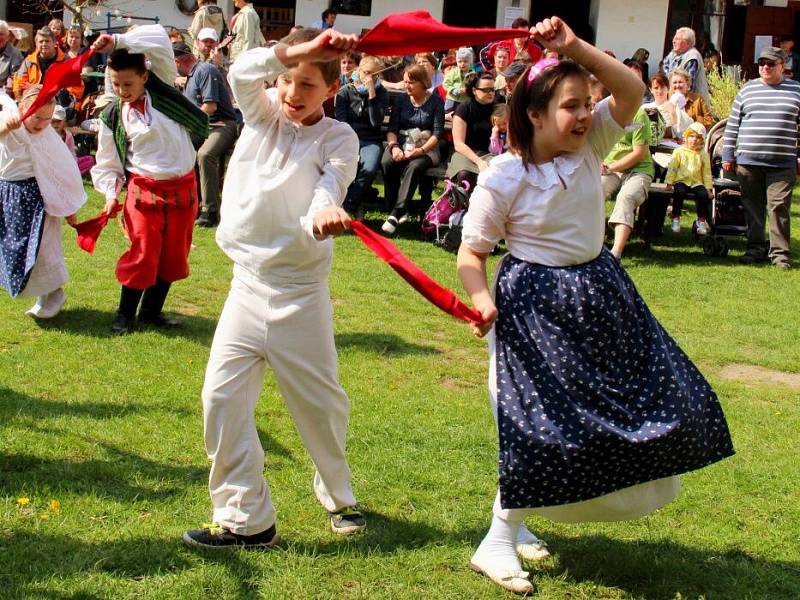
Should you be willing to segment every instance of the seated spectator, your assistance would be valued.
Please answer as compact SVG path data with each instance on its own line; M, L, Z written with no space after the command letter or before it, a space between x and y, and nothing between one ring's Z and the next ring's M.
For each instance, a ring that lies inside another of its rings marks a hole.
M779 40L779 46L784 56L784 73L789 79L800 80L800 52L794 49L795 44L793 35L782 35Z
M419 181L427 169L439 163L440 157L438 145L444 130L444 104L439 96L429 91L431 83L427 71L420 66L412 65L406 68L404 75L406 94L398 96L392 108L387 136L388 145L381 162L384 177L386 201L391 210L390 215L381 227L384 232L390 234L394 233L400 219L405 216Z
M22 54L14 45L15 37L12 28L9 27L7 22L0 20L0 86L9 94L13 93L13 83L12 76L20 67L24 59Z
M649 66L648 62L650 55L649 51L644 48L638 48L631 57L631 58L639 63L642 69L643 76L643 80L646 84L650 79L649 72Z
M632 58L628 58L622 62L631 70L636 73L643 82L643 83L647 84L647 80L645 79L644 72L643 68L641 63L636 60ZM648 88L646 88L643 97L643 103L648 103L653 101L652 95Z
M311 27L323 30L330 28L334 28L335 22L338 15L337 10L329 8L323 11L319 20L315 21L311 24Z
M431 79L431 87L429 91L435 91L441 95L445 100L446 92L442 85L444 80L444 76L437 68L437 61L433 54L429 53L417 53L415 56L415 63L419 66L423 67L428 73Z
M466 93L466 79L468 74L473 73L472 67L474 60L474 54L471 48L467 47L463 47L458 49L456 56L456 67L449 70L445 76L443 84L446 91L445 112L452 112L461 103L469 99Z
M611 251L617 258L621 257L634 225L634 212L645 202L654 174L654 167L650 152L651 140L651 131L650 122L644 108L640 107L631 124L638 127L626 132L606 157L601 169L604 198L615 198L614 208L608 222L614 229L614 243Z
M496 49L494 56L494 67L492 71L490 71L495 77L495 89L500 92L504 91L506 83L503 75L502 74L508 66L510 62L510 56L509 49L505 47L501 47Z
M677 69L682 69L686 72L689 83L687 90L700 95L707 104L709 100L709 92L705 69L702 55L695 46L696 42L695 32L690 27L682 27L677 29L672 41L672 50L662 61L662 69L672 81L672 73Z
M56 45L63 50L65 49L65 37L66 35L65 26L62 20L54 17L48 24L47 28L52 32Z
M667 138L675 138L674 126L679 120L677 108L669 99L670 95L669 82L665 74L659 71L650 78L648 86L653 100L645 104L643 108L657 108L664 120L665 127L664 136ZM686 123L683 129L690 124Z
M219 223L220 205L220 169L223 158L233 148L238 136L236 118L229 89L224 76L213 64L199 61L187 44L181 42L172 45L178 74L187 78L183 94L209 116L210 127L208 137L204 140L192 136L192 142L197 150L197 165L199 173L199 186L202 199L202 208L194 225L202 227L214 227Z
M349 51L341 58L340 65L340 86L344 86L351 82L357 82L359 78L357 71L361 58L361 53L354 51Z
M491 118L491 122L492 126L489 149L490 152L494 157L507 151L507 131L510 111L508 105L503 103L495 103Z
M485 73L480 75L473 74L468 77L466 83L466 92L469 100L459 105L456 109L453 117L452 130L454 150L445 175L449 178L455 177L456 182L469 181L470 189L474 188L479 173L488 167L488 161L491 157L489 149L492 126L491 119L496 102L494 84L494 79L491 74Z
M504 48L509 52L508 59L511 62L520 59L516 55L520 52L525 52L529 57L529 62L535 63L539 61L544 55L542 48L529 36L527 37L519 37L508 40L503 40L490 44L481 50L479 54L481 67L486 71L490 71L496 67L495 62L496 53L500 48ZM528 31L530 28L530 24L525 18L517 18L512 23L512 29L522 29Z
M86 155L82 156L77 156L77 150L73 135L66 127L66 108L56 105L51 122L53 129L57 132L68 148L75 159L81 175L85 175L95 163L94 157Z
M66 31L65 40L65 58L69 59L74 58L89 50L83 43L83 34L79 27L71 27ZM86 88L84 83L73 90L74 96L74 110L79 112L82 100L86 92ZM82 74L93 73L96 61L92 61L94 55L90 61L82 70Z
M357 73L359 78L358 84L342 86L336 96L335 115L338 120L348 123L359 137L359 153L358 170L355 178L349 187L344 201L343 208L360 220L363 216L362 204L367 190L369 190L380 167L382 148L382 128L384 117L388 108L388 94L378 78L377 74L381 67L380 59L367 55L361 59Z
M680 220L683 204L687 194L691 191L695 198L697 217L695 224L697 234L706 235L709 231L707 220L709 213L709 204L713 188L710 160L708 153L704 147L706 128L701 123L692 123L684 133L684 145L676 149L672 154L667 170L665 182L674 191L672 204L671 229L675 234L680 232Z
M56 44L55 38L51 30L45 27L37 31L35 38L35 50L25 58L14 77L13 90L15 97L19 99L29 86L41 84L48 68L53 64L63 62L65 58L65 54ZM58 104L64 105L69 103L66 95L60 93L56 99Z
M378 57L382 61L381 76L382 85L388 90L401 92L405 93L405 85L403 81L403 75L406 67L411 63L407 61L406 56L388 56Z
M514 60L502 74L506 82L505 93L505 98L506 102L509 102L515 86L517 82L525 71L527 67L524 63Z
M706 128L710 128L716 121L710 109L705 101L699 94L689 91L691 82L691 76L687 71L681 68L676 68L669 74L670 89L673 94L677 92L681 94L687 99L683 109L690 118L694 121L703 124Z

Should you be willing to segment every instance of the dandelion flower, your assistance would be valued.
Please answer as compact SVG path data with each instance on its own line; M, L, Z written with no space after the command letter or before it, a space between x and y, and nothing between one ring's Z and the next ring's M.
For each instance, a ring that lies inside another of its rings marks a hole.
M17 504L21 506L24 506L29 504L31 500L27 497L21 497L17 499Z
M46 514L40 514L39 518L42 520L47 520L49 519L49 515L45 513Z
M49 503L50 510L53 512L59 512L61 507L61 505L59 501L55 499L51 499Z

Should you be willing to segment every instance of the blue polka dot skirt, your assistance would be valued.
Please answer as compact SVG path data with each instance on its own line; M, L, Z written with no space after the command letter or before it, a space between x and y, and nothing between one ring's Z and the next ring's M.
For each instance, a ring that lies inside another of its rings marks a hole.
M37 257L42 235L45 213L43 200L35 178L18 181L0 181L0 287L6 289L12 298L16 297L26 286Z
M698 469L734 454L730 433L717 397L703 376L653 316L620 264L606 249L592 262L570 267L548 267L528 263L509 255L500 264L496 287L496 303L500 314L495 325L501 507L505 509L553 506L587 500L638 484Z

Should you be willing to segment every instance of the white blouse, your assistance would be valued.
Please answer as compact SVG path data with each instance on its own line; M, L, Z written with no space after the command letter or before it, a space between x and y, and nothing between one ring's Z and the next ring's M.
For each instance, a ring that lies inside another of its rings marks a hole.
M348 186L355 176L359 150L358 138L349 125L326 117L309 126L299 126L283 115L276 88L264 90L264 81L274 81L286 68L275 56L272 49L258 48L243 52L230 68L229 79L234 96L242 112L245 125L229 163L222 195L221 221L216 234L217 243L235 265L261 280L271 284L319 282L326 277L330 268L333 241L329 239L316 239L313 233L313 219L322 208L341 205Z
M479 176L477 185L470 199L470 206L464 221L462 240L469 249L482 254L490 253L501 239L505 239L510 253L519 259L547 266L569 266L587 262L597 257L602 249L604 237L605 210L600 173L601 162L625 130L611 116L607 99L597 105L586 145L579 152L562 155L547 163L525 166L519 156L508 153L498 156Z

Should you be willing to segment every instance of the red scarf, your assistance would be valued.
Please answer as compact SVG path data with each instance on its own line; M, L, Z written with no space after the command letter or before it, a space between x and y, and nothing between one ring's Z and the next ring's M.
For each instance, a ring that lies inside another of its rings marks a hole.
M58 63L54 63L48 68L44 77L42 89L35 100L22 117L23 121L47 103L63 88L82 86L81 71L85 64L93 54L95 50L91 49L74 58Z

